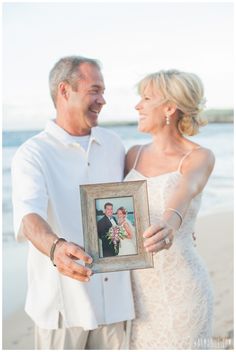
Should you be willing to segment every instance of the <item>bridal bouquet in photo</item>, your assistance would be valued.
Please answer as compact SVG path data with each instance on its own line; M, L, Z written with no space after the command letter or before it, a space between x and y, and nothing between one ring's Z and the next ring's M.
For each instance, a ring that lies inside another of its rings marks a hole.
M106 235L109 241L109 244L113 244L114 248L116 253L118 253L119 243L120 245L120 240L126 239L128 235L123 226L115 225L117 226L112 226L107 233L107 235Z

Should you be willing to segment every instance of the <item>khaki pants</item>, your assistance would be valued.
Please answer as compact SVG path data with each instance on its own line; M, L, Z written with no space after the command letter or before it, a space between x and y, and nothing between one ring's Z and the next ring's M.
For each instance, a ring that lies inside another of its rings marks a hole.
M86 331L79 327L66 328L62 327L55 330L42 329L36 326L35 329L35 349L42 350L47 349L51 350L56 349L60 350L85 349L97 350L118 349L129 349L129 341L130 321L126 322L122 322L106 325L102 325L97 328L98 329Z

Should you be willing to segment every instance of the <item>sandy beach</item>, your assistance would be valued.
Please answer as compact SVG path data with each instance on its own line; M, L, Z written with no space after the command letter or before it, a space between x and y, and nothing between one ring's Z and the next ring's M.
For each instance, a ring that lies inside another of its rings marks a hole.
M196 226L197 248L207 265L213 284L215 295L214 332L214 349L232 349L233 339L233 247L233 212L219 210L212 214L203 216L199 218ZM22 307L3 320L2 348L8 350L22 350L33 349L33 335L34 331L33 324L24 311Z
M214 301L214 317L213 334L215 341L215 349L232 349L233 341L233 328L234 322L233 318L234 310L234 284L233 280L234 260L233 221L233 212L226 212L216 211L216 213L199 218L196 227L197 247L207 266L209 271L213 286L215 298Z

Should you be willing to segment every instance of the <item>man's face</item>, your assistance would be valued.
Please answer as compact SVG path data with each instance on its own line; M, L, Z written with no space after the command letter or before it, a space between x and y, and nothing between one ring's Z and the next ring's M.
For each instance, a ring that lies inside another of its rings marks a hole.
M73 91L71 87L70 88L67 107L68 111L68 117L71 129L76 134L84 135L90 133L91 128L97 125L98 121L98 116L104 104L106 103L103 96L105 88L104 84L103 77L99 69L94 66L86 63L80 65L79 70L79 74L82 75L82 79L79 79L78 84L77 90Z
M113 206L107 205L104 212L106 216L111 217L112 217L113 213Z

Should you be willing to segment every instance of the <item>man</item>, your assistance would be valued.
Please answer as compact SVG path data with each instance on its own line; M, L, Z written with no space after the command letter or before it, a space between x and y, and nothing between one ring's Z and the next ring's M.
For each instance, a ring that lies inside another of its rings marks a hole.
M135 318L129 272L121 272L92 275L92 271L84 266L84 263L91 263L92 259L83 249L83 238L79 186L81 184L111 182L121 181L123 177L124 157L124 148L116 135L102 128L97 127L99 114L105 102L103 95L105 88L102 74L98 62L94 60L77 56L63 58L56 63L50 73L49 81L51 94L56 110L56 119L48 122L44 131L30 139L20 147L14 158L12 166L14 221L15 232L18 239L27 239L29 243L28 274L28 290L25 310L35 323L35 349L118 349L125 348L125 321ZM106 163L111 154L113 163Z
M112 226L116 226L117 224L115 217L113 217L113 204L108 202L104 204L104 213L105 215L97 222L98 235L102 242L102 245L103 257L116 256L119 252L119 248L116 249L118 250L115 250L113 242L112 244L107 237L107 234L109 230Z

